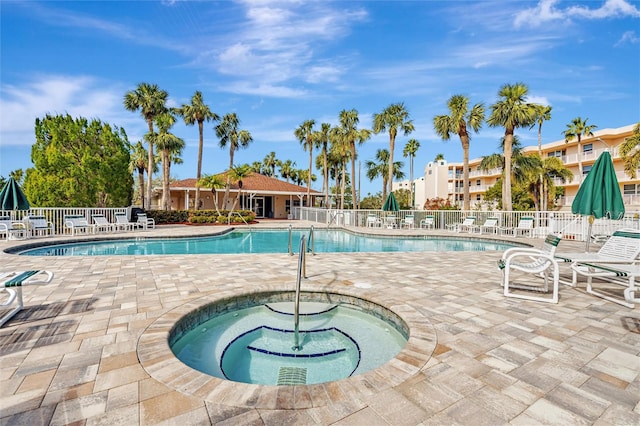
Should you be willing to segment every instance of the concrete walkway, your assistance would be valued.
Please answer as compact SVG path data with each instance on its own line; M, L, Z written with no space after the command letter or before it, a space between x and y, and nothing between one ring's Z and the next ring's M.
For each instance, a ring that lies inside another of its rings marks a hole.
M503 298L497 261L501 252L439 252L435 253L383 253L319 254L308 259L304 290L330 290L379 301L398 313L415 312L421 319L420 334L434 332L433 353L413 371L411 357L397 358L376 373L316 386L253 387L228 381L206 390L178 377L164 381L150 365L140 361L149 355L141 352L141 337L175 311L222 294L241 294L249 290L294 289L297 257L285 255L224 255L33 257L0 253L1 270L49 269L56 274L53 283L43 287L24 287L25 309L0 329L0 425L87 424L134 425L138 424L195 425L219 424L388 425L450 424L471 425L520 425L555 424L640 425L640 308L629 309L585 293L583 285L576 289L562 286L558 305ZM160 226L154 231L134 233L139 236L211 234L218 227ZM562 241L559 251L582 250L577 243ZM380 230L385 233L433 234L423 230ZM155 355L173 364L173 355L167 351ZM278 221L258 226L287 226L288 222ZM23 243L7 241L0 249ZM525 240L537 246L541 240ZM397 367L398 375L388 373Z

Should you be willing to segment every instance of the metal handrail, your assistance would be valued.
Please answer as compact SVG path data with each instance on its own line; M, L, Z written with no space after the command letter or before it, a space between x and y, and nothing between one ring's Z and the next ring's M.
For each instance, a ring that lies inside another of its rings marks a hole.
M238 212L230 211L228 217L228 226L230 223L230 219L232 214L234 214L238 215L247 226L251 233L251 227L244 217Z
M307 250L309 250L313 256L314 254L315 256L315 242L314 229L314 225L311 225L310 230L307 246Z
M289 231L288 238L288 254L292 256L293 255L292 244L292 226L291 223L288 227Z
M300 296L301 282L303 277L306 278L306 255L305 236L302 234L300 241L300 246L296 284L295 300L294 305L294 345L291 350L298 351L302 349L302 348L299 342L299 312Z

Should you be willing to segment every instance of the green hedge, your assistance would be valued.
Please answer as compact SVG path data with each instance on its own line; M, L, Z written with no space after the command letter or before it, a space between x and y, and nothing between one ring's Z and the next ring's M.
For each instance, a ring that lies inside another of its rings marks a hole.
M168 211L162 210L147 211L148 217L153 218L157 224L183 223L202 224L227 224L229 211L220 210L220 216L216 210L200 210L196 211L182 210L172 210ZM252 223L255 219L255 215L254 211L240 210L235 212L231 217L231 223Z

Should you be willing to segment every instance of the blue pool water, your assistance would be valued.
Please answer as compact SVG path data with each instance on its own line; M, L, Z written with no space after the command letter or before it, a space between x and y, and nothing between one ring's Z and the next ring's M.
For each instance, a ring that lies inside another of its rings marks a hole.
M188 254L238 254L261 253L288 253L289 230L254 230L250 231L243 229L230 232L223 235L202 237L130 239L118 239L50 245L21 251L17 254L35 256L89 256L112 255L165 255ZM315 252L399 252L434 251L502 251L514 245L488 240L453 238L441 238L429 236L413 237L378 237L358 235L340 230L314 230L314 244L307 244L310 249L312 245ZM309 230L294 230L292 240L293 251L297 251L301 235L308 235Z
M390 323L368 313L360 307L348 304L333 305L301 301L301 312L308 311L300 317L300 349L294 350L292 302L282 302L242 309L216 316L201 324L186 334L171 346L174 353L182 362L199 371L217 377L239 382L270 385L323 383L363 373L380 366L398 354L406 344L407 339Z

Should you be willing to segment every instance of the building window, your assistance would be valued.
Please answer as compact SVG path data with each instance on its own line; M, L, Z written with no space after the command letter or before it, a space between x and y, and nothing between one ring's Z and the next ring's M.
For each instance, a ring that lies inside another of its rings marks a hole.
M430 176L432 174L432 170L429 170L428 173Z
M583 145L583 153L591 153L593 150L593 144L587 144Z
M547 154L549 158L550 157L556 157L560 158L565 156L566 154L566 150L555 150L557 151L552 151Z
M583 175L587 175L590 171L592 169L592 165L586 165L588 166L583 166Z
M476 194L476 201L481 201L481 194Z
M624 195L635 195L639 193L640 191L640 185L632 184L625 184L623 187L623 191Z
M481 186L481 180L479 179L477 180L476 181L476 186Z

